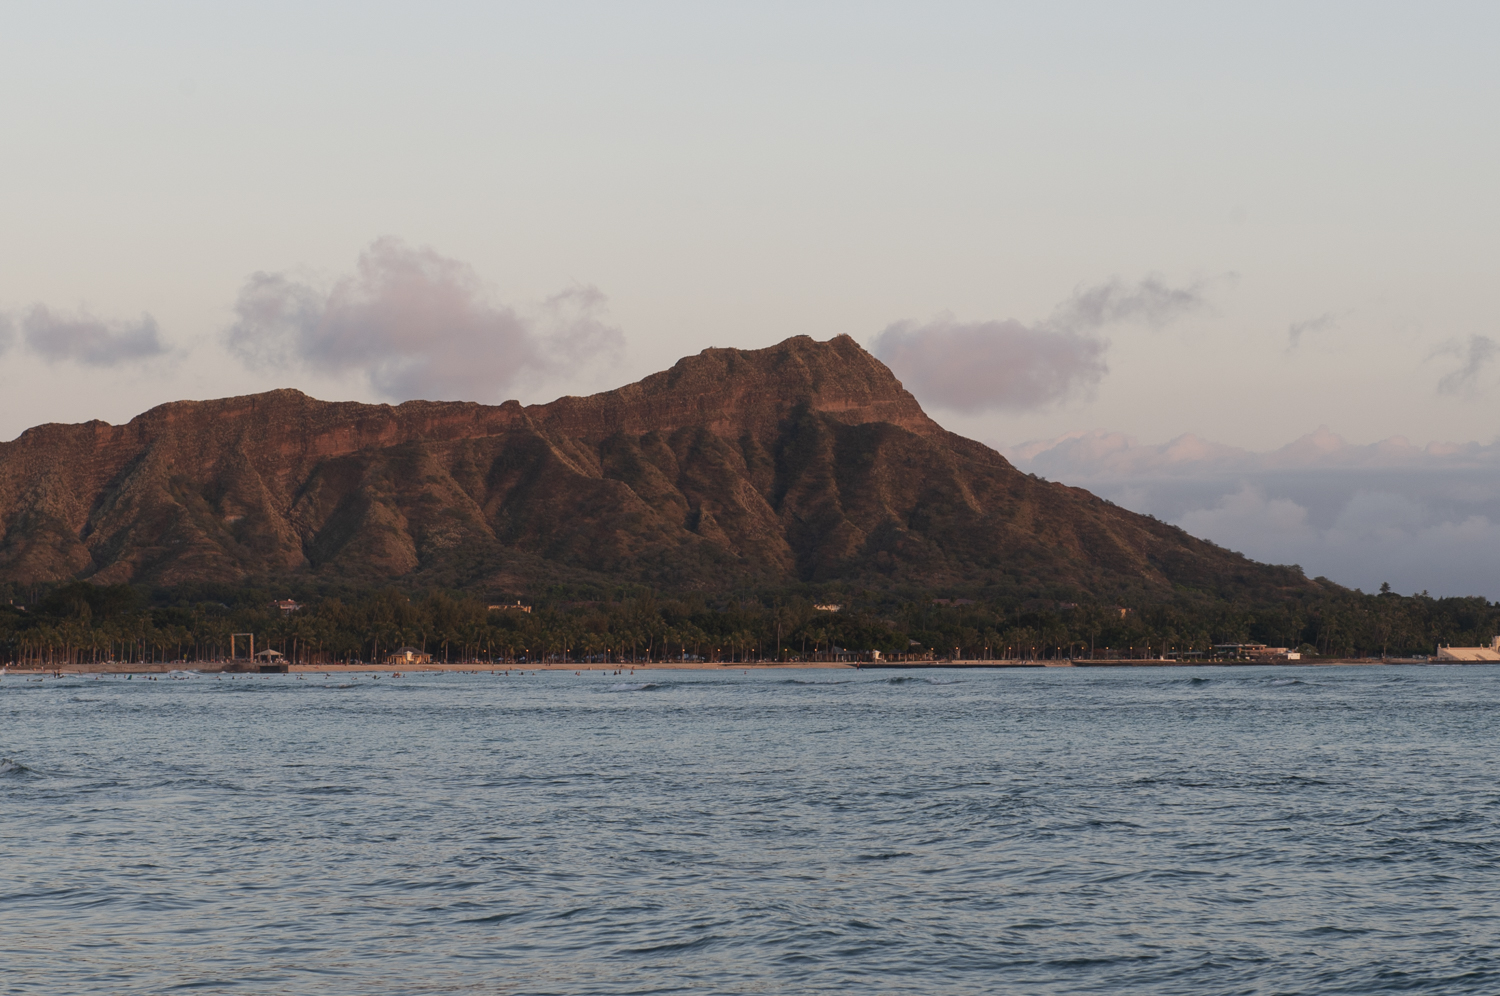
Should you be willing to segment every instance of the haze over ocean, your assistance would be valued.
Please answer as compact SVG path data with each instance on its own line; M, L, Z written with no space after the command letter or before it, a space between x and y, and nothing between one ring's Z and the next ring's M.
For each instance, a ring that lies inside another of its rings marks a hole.
M1497 848L1500 795L1491 776L1500 673L1486 668L1238 668L973 671L741 671L361 677L0 678L0 904L7 993L626 993L879 992L942 993L1492 993L1500 983Z

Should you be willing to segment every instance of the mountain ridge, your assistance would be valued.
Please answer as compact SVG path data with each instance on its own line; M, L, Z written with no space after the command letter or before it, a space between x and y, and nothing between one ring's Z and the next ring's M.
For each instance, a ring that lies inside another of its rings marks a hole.
M261 579L415 584L517 591L563 580L704 589L849 580L876 585L1059 587L1094 593L1212 588L1234 579L1266 588L1310 585L1296 570L1258 564L1082 491L1022 474L994 450L938 426L885 366L845 335L823 343L801 335L762 350L708 349L615 391L540 404L409 401L396 406L320 401L294 390L159 405L118 427L101 422L38 425L0 447L0 581L29 583L81 579L167 585Z

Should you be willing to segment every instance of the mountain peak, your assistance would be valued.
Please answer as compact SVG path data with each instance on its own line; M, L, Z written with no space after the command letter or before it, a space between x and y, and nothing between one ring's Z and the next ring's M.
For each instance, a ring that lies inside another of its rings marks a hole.
M556 430L597 439L621 430L670 432L686 425L702 425L715 432L746 431L758 436L774 430L789 414L799 410L822 412L847 423L888 422L924 436L940 430L885 365L845 334L822 343L802 334L759 350L713 347L682 359L668 369L616 390L586 397L567 397L528 410L528 414Z

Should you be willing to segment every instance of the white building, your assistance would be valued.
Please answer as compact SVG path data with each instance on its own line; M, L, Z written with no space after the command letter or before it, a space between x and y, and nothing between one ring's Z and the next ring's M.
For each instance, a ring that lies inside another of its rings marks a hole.
M1475 663L1480 662L1491 662L1500 663L1500 635L1491 640L1490 647L1438 647L1434 660Z

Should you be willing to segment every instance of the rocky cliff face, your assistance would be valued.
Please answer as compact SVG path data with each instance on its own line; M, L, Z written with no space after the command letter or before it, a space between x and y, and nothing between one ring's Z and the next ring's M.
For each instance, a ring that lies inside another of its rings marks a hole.
M1304 583L1294 571L1263 567L1083 492L1020 474L994 451L938 427L885 367L846 336L822 344L801 336L764 350L711 349L620 390L536 406L411 402L396 406L320 402L291 389L218 401L164 404L124 424L40 425L0 449L0 580L31 582L75 577L165 584L310 576L362 583L399 581L521 590L559 579L640 581L668 587L708 587L843 578L936 586L1055 582L1093 591L1216 585L1231 575L1280 586Z

